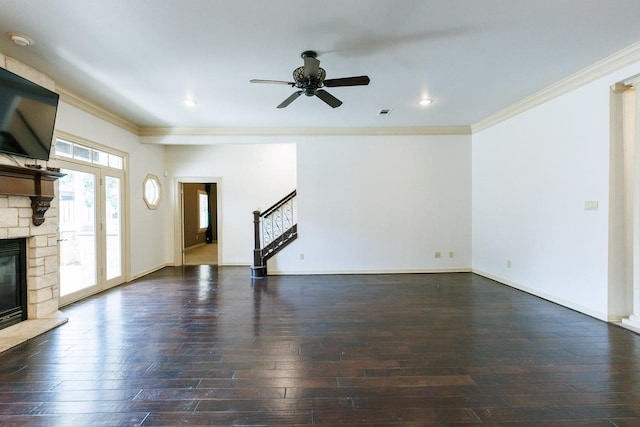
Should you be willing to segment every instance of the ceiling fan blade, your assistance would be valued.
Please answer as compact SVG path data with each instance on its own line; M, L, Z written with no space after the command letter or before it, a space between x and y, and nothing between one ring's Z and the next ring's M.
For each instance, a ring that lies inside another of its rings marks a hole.
M338 106L342 105L342 101L341 101L326 91L322 89L318 90L317 89L316 96L318 97L323 101L333 108L340 107Z
M304 56L304 77L307 78L312 77L317 78L319 70L320 61L315 58L316 57L310 56Z
M296 99L304 92L302 91L299 91L295 92L281 103L281 104L278 105L277 108L284 108L288 106L290 104Z
M353 86L364 85L368 85L370 81L369 77L365 75L365 76L348 77L346 78L330 79L324 80L324 86L329 87Z
M269 80L257 79L253 79L249 81L252 83L258 83L275 84L288 85L293 86L296 84L293 82L282 81L276 80Z

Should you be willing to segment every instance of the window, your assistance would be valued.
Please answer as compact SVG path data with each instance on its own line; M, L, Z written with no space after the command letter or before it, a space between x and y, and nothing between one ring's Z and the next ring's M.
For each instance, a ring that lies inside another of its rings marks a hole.
M143 183L143 198L149 209L157 209L160 203L161 197L161 185L159 180L156 175L148 174L145 179Z
M199 226L200 232L206 231L209 225L209 199L207 193L201 190L198 190L199 210Z
M122 156L68 141L57 138L55 148L55 154L59 157L71 158L80 161L109 167L110 168L122 170L124 169L124 162Z

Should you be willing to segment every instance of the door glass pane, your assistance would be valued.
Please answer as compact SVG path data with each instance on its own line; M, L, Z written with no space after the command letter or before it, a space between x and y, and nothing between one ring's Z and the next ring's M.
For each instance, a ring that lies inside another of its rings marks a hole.
M120 178L105 176L106 209L105 215L106 233L106 264L107 268L106 275L106 279L108 280L122 275L121 228L121 199Z
M94 174L70 170L61 170L67 175L59 180L60 206L60 295L63 296L93 286L97 285L96 252L96 178Z

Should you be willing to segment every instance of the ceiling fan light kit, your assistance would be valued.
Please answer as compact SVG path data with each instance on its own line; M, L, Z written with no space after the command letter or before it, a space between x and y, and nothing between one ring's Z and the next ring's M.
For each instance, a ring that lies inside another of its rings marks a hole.
M285 108L301 95L304 93L307 97L316 96L333 108L339 107L343 103L341 101L322 88L325 87L336 87L368 85L370 81L368 76L361 76L332 79L325 79L326 73L324 69L319 66L320 62L315 51L304 51L301 55L304 61L304 65L293 70L293 82L273 80L251 79L250 83L261 83L289 85L299 89L283 101L277 108Z

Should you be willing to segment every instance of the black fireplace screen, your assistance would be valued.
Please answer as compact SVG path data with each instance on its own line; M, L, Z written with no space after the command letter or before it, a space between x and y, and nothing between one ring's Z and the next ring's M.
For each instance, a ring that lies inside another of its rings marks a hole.
M0 241L0 329L20 322L26 319L26 244L25 239L6 239Z

